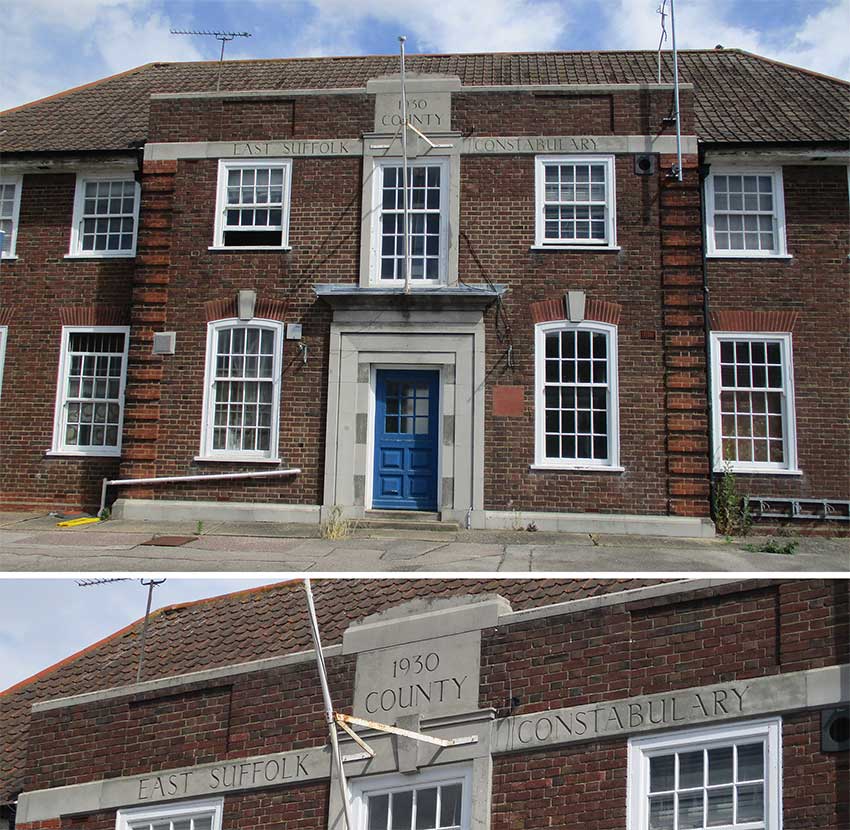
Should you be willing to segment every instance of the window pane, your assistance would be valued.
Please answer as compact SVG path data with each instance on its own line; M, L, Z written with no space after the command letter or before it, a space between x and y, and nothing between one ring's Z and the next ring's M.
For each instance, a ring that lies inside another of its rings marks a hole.
M437 787L416 791L416 830L433 830L437 826L436 822L437 812Z
M764 776L764 766L763 759L764 751L762 742L753 744L742 745L737 747L738 757L738 781L744 781L761 780Z
M368 799L368 830L387 830L388 822L389 796L385 794L381 795L373 796Z
M712 785L732 782L733 778L733 747L721 747L723 748L712 749L708 751L708 783Z
M650 797L649 824L649 830L674 830L674 819L675 815L674 806L674 798L672 796Z
M733 788L731 787L708 791L707 816L707 825L712 826L733 824Z
M695 793L684 793L679 796L678 821L678 825L681 830L687 830L693 828L699 828L703 827L703 791Z
M737 823L743 823L749 821L758 821L762 819L764 814L764 802L763 785L759 784L755 785L744 785L738 787L737 808Z
M703 785L703 753L701 750L696 752L682 753L679 754L679 789L697 787Z
M411 830L412 826L412 813L413 795L412 791L406 791L392 794L391 803L391 830Z
M446 828L460 825L461 819L461 809L462 785L458 783L441 787L440 800L441 800L440 811L440 828Z

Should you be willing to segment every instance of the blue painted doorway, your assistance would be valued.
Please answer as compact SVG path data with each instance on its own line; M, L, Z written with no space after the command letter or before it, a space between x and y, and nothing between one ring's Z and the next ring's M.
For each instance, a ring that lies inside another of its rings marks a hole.
M437 510L439 371L378 370L376 380L376 400L373 507L378 509Z

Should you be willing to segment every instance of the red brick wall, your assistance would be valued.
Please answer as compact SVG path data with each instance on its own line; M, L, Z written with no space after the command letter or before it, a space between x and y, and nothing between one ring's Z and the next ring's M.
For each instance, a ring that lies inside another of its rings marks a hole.
M114 477L119 469L117 458L89 459L45 456L52 443L63 312L75 309L121 310L128 308L133 270L133 260L65 260L69 245L76 175L43 173L24 175L16 250L17 260L3 260L0 266L0 313L8 330L0 409L0 507L24 508L32 506L72 509L98 503L102 477Z
M803 476L737 475L739 493L783 497L850 499L850 387L846 381L850 371L850 217L848 213L848 181L845 165L827 166L783 166L788 253L794 258L787 260L712 259L708 262L712 310L797 311L792 340L796 410L798 464Z
M640 601L579 614L532 621L483 631L480 708L495 708L498 717L594 703L674 689L834 665L848 660L848 610L846 585L840 582L800 580L782 583L763 581L701 590L670 598ZM191 684L166 691L33 713L29 733L29 790L81 781L320 745L327 736L316 666L306 663L291 667L237 675L207 684ZM330 658L328 665L337 707L344 712L353 696L355 658Z

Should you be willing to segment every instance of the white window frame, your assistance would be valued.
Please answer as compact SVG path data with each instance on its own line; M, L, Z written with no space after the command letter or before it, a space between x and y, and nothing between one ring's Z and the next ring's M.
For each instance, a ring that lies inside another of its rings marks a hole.
M802 471L798 467L792 338L791 333L763 332L743 332L711 331L710 336L712 400L712 428L714 472L730 471L744 473L800 475ZM744 462L723 459L722 440L720 349L722 341L739 341L756 342L779 341L781 350L783 374L783 387L780 391L783 408L783 453L785 460L782 464L774 462Z
M791 258L787 250L783 173L781 166L726 165L713 163L704 184L704 194L706 209L706 256L713 258ZM774 247L773 251L761 250L717 249L715 237L715 217L714 178L719 175L756 176L770 176L772 180L773 194L773 221Z
M616 239L616 168L614 155L578 155L543 155L535 157L535 242L533 247L537 249L604 250L618 250ZM545 237L545 167L554 164L604 164L606 169L606 213L605 218L606 236L604 240L580 239L570 240L564 239L550 240Z
M214 226L214 238L209 250L290 250L289 233L292 175L292 158L253 158L251 159L219 159ZM283 170L283 182L281 243L277 245L263 245L225 246L224 241L225 224L224 218L227 207L226 195L228 174L231 169L263 168Z
M223 461L279 463L278 451L280 424L280 410L282 363L282 356L284 337L284 323L273 320L256 318L247 321L236 318L229 318L209 322L207 328L207 342L205 364L205 374L200 451L195 460L202 461ZM272 418L269 451L247 450L213 450L213 437L215 398L214 394L217 336L222 329L241 327L263 328L274 331L274 345L272 407Z
M19 219L22 189L22 175L12 176L6 176L0 176L0 185L13 185L15 188L15 192L12 213L11 217L2 217L12 220L12 231L11 233L8 252L4 252L0 251L0 258L12 260L17 258L16 251L16 246L19 224Z
M57 455L100 457L119 457L121 452L125 406L125 394L130 334L130 326L65 326L62 328L59 367L58 371L52 447L48 454ZM64 431L67 378L70 338L73 333L124 334L124 350L122 358L122 373L120 382L118 402L119 407L118 438L117 446L113 447L98 446L86 447L65 444Z
M408 167L436 166L441 169L440 182L440 231L439 274L437 279L411 278L410 282L413 287L443 285L449 282L449 237L451 185L450 178L452 171L451 158L447 156L433 156L408 160ZM370 238L369 277L370 286L399 287L405 284L405 278L381 279L382 221L383 170L388 167L403 167L403 159L399 157L375 157L372 179L372 202L373 208ZM411 209L411 215L415 212Z
M141 188L139 183L132 172L81 172L77 173L71 230L69 252L64 258L69 259L87 259L130 258L135 256L138 236ZM84 216L85 188L86 182L121 181L134 183L134 212L133 216L134 226L132 247L128 250L119 250L89 251L81 249L82 243L81 224Z
M2 390L6 349L8 337L8 326L0 326L0 399L2 399Z
M470 830L473 807L472 802L474 794L472 789L473 771L471 762L422 769L415 775L398 773L349 779L349 787L351 795L352 816L356 830L367 830L368 810L368 797L386 793L399 792L439 785L462 784L462 801L461 830Z
M211 830L221 830L223 813L224 798L215 798L176 803L170 803L118 810L116 814L116 830L131 830L139 824L186 820L199 818L212 817Z
M569 470L582 470L622 472L624 468L620 466L619 424L618 359L618 331L615 325L594 321L585 321L577 323L562 320L542 323L535 325L535 462L532 469ZM607 335L608 347L608 439L609 459L605 462L588 459L551 459L546 457L545 441L545 339L547 334L566 330L601 332Z
M652 756L752 741L763 740L766 746L764 789L765 797L764 830L782 830L782 718L766 719L667 732L649 737L631 738L628 743L628 766L627 827L631 830L648 830L649 760ZM761 827L761 822L717 826L711 830L744 830Z

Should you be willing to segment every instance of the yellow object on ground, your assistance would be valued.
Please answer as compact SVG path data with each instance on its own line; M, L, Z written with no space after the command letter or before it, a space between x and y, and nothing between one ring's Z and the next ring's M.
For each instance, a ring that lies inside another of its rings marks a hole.
M96 517L85 517L65 521L58 523L57 527L69 528L99 522L102 520Z

